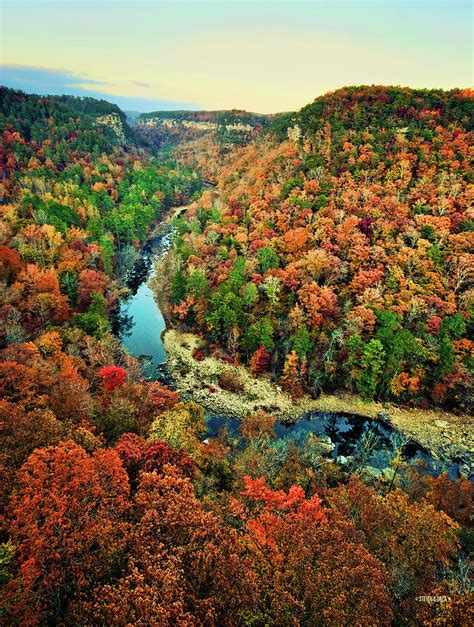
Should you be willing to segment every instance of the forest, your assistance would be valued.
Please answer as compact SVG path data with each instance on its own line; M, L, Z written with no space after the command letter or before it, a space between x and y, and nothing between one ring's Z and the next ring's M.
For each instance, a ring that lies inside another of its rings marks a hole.
M157 112L129 120L116 105L86 97L32 95L1 87L0 108L2 191L0 205L0 426L2 442L0 457L0 621L6 625L213 625L218 626L473 625L472 571L474 487L469 472L455 478L410 461L397 449L386 474L368 480L363 471L364 450L355 455L350 473L322 453L324 441L312 436L302 448L275 438L276 417L263 409L243 417L235 436L225 429L208 438L206 408L185 396L170 382L144 375L142 360L126 351L112 324L128 292L127 279L145 243L178 206L188 210L172 220L174 239L163 268L169 327L198 335L203 346L192 355L196 363L211 355L226 364L245 367L255 379L269 380L296 402L304 395L349 393L365 402L393 403L422 412L440 408L462 421L472 414L473 332L472 90L420 90L377 86L344 88L318 98L297 112L265 117L244 112ZM241 383L229 372L218 385L239 394Z
M304 387L316 393L345 386L367 399L390 399L419 406L444 405L456 411L472 411L473 327L472 311L473 225L472 202L472 134L472 93L372 88L347 88L318 99L295 115L278 117L271 133L246 146L232 163L222 169L217 184L226 210L216 212L207 196L193 204L180 224L175 254L180 259L171 282L177 317L211 341L224 346L231 359L245 361L256 372L272 371L280 376L281 384L297 396Z

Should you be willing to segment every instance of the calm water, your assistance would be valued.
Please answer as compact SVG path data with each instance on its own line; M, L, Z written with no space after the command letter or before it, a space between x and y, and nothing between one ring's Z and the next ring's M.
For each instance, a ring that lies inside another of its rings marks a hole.
M331 457L344 456L358 456L368 441L372 442L365 464L380 469L387 468L395 450L401 446L407 459L425 461L430 473L436 475L446 469L451 477L455 479L458 464L442 464L434 460L421 449L415 442L404 440L402 435L385 423L351 415L341 414L309 413L291 425L277 423L275 427L276 440L294 443L299 446L305 447L309 434L329 437L335 446ZM165 226L157 235L150 239L144 247L141 256L129 276L127 284L131 291L130 297L120 305L120 316L122 321L120 337L127 350L134 356L147 357L151 367L147 372L148 378L155 379L159 376L156 368L166 362L166 355L161 340L161 335L166 325L158 305L148 284L155 272L153 261L167 253L171 245L173 233L169 226ZM226 416L213 416L207 415L207 437L216 437L224 426L234 438L238 436L240 421Z
M170 226L165 226L157 235L148 241L143 250L141 258L138 260L130 274L127 284L131 291L130 297L120 305L120 317L126 321L119 335L124 345L131 354L138 357L143 356L148 357L154 370L166 361L166 355L161 340L161 334L166 326L158 304L154 298L153 293L148 284L155 273L154 260L164 256L169 249L172 241L172 232Z
M406 438L402 434L383 422L347 414L312 412L303 416L293 424L275 423L275 441L279 440L288 444L292 443L304 449L311 434L329 437L335 449L329 455L334 459L339 456L364 460L363 465L382 470L388 467L397 450L401 450L406 460L423 462L429 474L437 476L443 471L447 472L451 479L456 480L459 463L448 463L435 460L429 455L415 442ZM207 437L216 438L224 427L232 437L238 438L240 423L239 419L223 416L207 416Z
M165 362L166 356L160 337L160 336L166 325L160 310L154 299L152 292L145 281L138 289L135 295L134 295L122 305L121 312L131 318L133 322L130 334L120 336L124 345L131 354L136 356L145 355L151 357L151 361L154 367Z

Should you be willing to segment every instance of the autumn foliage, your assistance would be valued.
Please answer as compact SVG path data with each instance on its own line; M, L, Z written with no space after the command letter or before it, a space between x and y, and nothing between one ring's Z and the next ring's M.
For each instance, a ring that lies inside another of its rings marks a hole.
M472 91L414 90L374 86L345 88L319 98L295 114L277 117L269 134L235 153L233 161L221 169L218 184L221 205L212 206L207 195L189 207L174 254L179 260L179 275L170 278L180 283L177 311L186 304L186 324L226 350L234 360L237 353L257 375L270 369L290 393L299 395L302 388L315 394L342 388L356 392L366 399L390 400L415 405L442 405L458 410L469 410L471 399L473 346L470 337L472 330L472 196L469 159L472 136L471 115Z
M312 625L471 624L472 611L467 579L472 532L473 488L470 480L431 476L414 464L391 485L381 480L372 487L321 454L321 442L313 433L301 444L278 437L272 409L253 412L232 432L226 427L211 439L205 408L159 382L146 380L141 362L127 353L116 335L117 307L142 242L166 209L189 199L200 187L200 177L176 164L159 162L144 150L143 142L117 106L87 98L33 96L2 88L0 113L2 192L0 211L0 386L1 622L10 625ZM193 164L217 182L222 204L207 190L175 224L175 245L167 261L171 318L204 336L196 361L212 351L230 363L247 363L255 376L270 377L294 397L347 388L363 396L412 404L442 404L460 411L469 408L473 346L470 336L472 219L469 174L471 92L364 87L341 90L317 99L298 113L270 117L242 112L172 112L181 119L176 130L153 132L146 119L170 120L168 113L141 120L148 140L176 147L178 161ZM215 386L239 395L247 386L228 369L215 374ZM423 605L416 599L426 594L447 596L446 604ZM184 122L216 123L212 135ZM99 121L103 115L114 115L121 133ZM232 125L249 123L242 133Z
M110 450L101 450L91 457L79 446L69 442L58 447L41 449L33 453L18 475L17 493L11 504L11 537L16 546L20 566L18 585L18 600L13 611L23 612L22 619L30 624L42 624L53 616L60 617L67 615L70 604L79 602L81 597L90 594L95 580L111 571L116 555L125 539L124 515L128 506L128 480L117 454Z
M102 368L98 371L98 375L103 378L104 384L104 389L109 392L113 391L116 388L121 386L125 383L126 377L126 372L123 368L114 366L107 366Z

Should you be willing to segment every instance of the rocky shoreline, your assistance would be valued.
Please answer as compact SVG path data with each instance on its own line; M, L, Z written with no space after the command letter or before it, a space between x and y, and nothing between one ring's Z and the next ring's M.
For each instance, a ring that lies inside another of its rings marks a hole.
M379 420L384 422L418 444L432 457L446 463L458 462L461 476L468 478L474 477L474 416L465 414L459 415L441 410L425 410L398 406L390 403L364 402L358 396L346 393L335 395L323 394L317 398L305 396L295 402L268 377L254 378L244 366L232 366L213 357L206 357L198 362L193 356L193 349L203 346L203 340L196 335L174 329L169 307L169 287L165 278L171 271L172 257L168 255L155 261L155 276L150 283L168 328L162 333L162 342L167 355L166 371L168 376L184 400L193 400L203 405L210 414L227 416L239 419L259 409L264 409L273 414L279 422L294 422L309 412L338 413ZM239 393L221 389L218 382L220 373L231 370L244 387Z
M296 402L266 377L254 378L244 366L232 366L213 357L206 357L198 362L193 356L193 350L202 347L202 340L196 335L189 333L181 333L175 330L166 330L162 337L163 345L167 354L166 368L176 387L185 400L193 400L203 405L211 413L241 419L261 408L271 413L280 421L295 421L301 414L313 410L313 400L306 396ZM234 392L221 388L219 384L219 378L222 373L231 373L242 385L242 391Z
M364 402L356 396L348 394L337 395L322 395L316 399L306 396L295 401L267 377L254 378L244 366L232 366L213 357L206 357L198 362L193 356L193 350L202 347L202 340L196 335L169 329L164 332L162 338L167 357L167 372L184 400L193 400L203 405L210 414L223 415L239 419L260 409L266 410L282 422L293 422L309 412L342 413L383 421L416 442L435 459L448 462L459 461L461 476L468 478L474 475L474 417L466 415L459 416L439 410L422 410L398 407L387 403ZM223 372L230 373L240 382L242 390L235 392L224 389L218 383Z

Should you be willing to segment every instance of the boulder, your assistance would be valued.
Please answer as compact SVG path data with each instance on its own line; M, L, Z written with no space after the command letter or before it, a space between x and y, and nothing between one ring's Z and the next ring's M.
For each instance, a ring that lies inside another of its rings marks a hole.
M318 443L320 450L321 448L322 455L329 455L333 452L335 448L335 444L334 444L329 436L322 434L324 435L318 436Z
M361 478L369 482L383 478L383 473L380 469L370 466L365 466L361 469L360 474Z
M465 463L461 463L458 469L458 473L460 477L465 479L469 479L472 475L470 466L467 463L463 462Z

